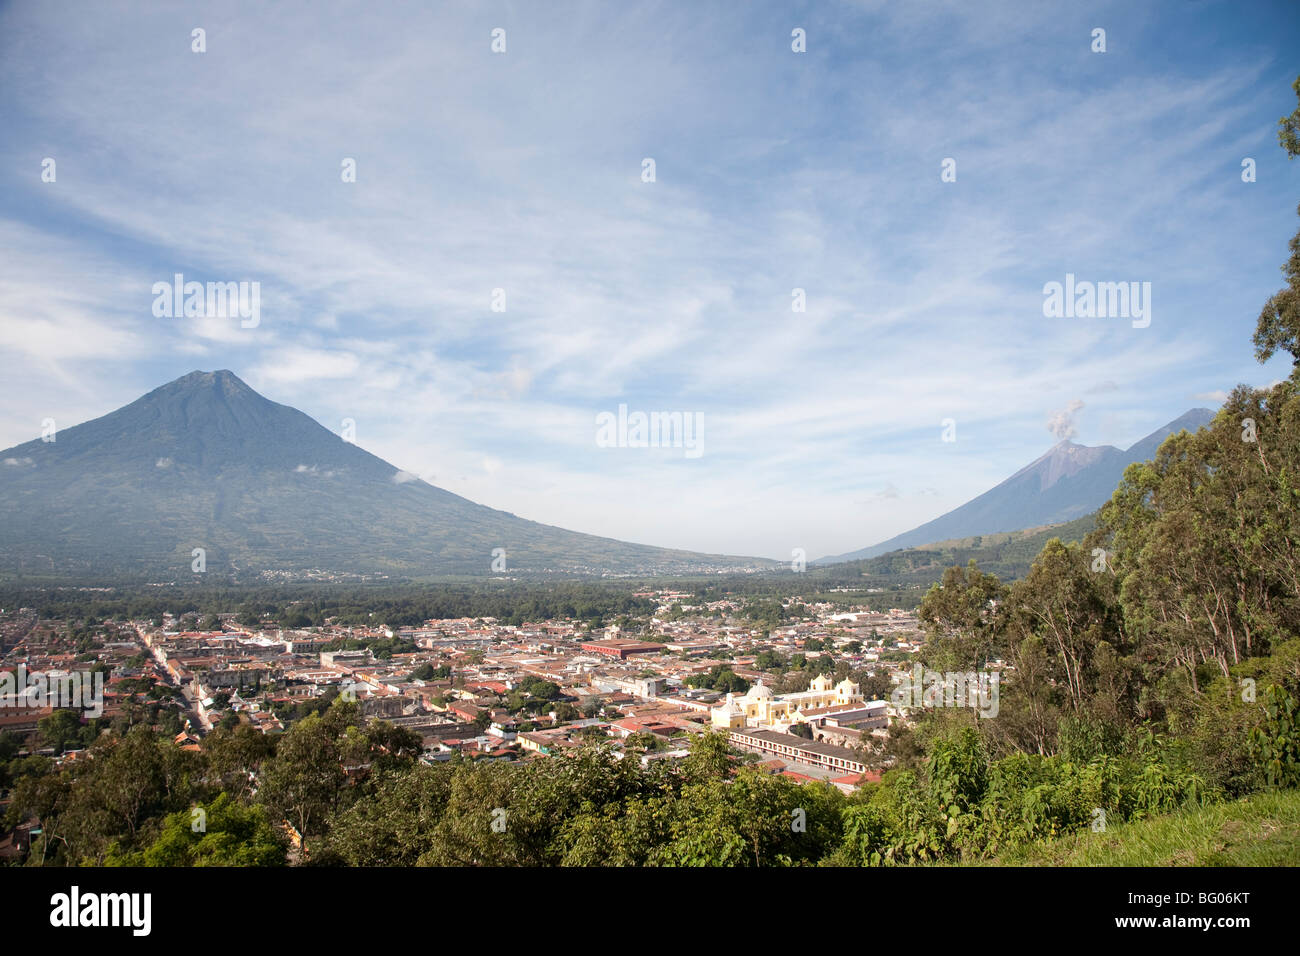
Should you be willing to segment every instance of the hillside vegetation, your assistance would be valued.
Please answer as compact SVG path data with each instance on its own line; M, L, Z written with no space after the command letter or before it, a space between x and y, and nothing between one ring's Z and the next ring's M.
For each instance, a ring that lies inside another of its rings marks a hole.
M990 865L1029 866L1222 866L1289 867L1300 866L1300 791L1265 792L1229 802L1117 825L1100 832L1086 831L1011 851L990 861Z
M1054 537L1068 543L1080 541L1096 527L1096 515L1089 515L1070 522L1043 527L956 539L891 552L871 558L811 568L807 573L814 582L835 581L859 587L907 587L926 586L938 582L947 568L977 560L983 568L1007 581L1025 576L1047 541Z

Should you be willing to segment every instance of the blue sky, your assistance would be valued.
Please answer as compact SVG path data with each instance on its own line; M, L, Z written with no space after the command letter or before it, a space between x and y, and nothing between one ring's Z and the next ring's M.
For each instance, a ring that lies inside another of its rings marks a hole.
M1254 363L1249 338L1297 227L1300 169L1276 144L1276 120L1296 107L1300 9L1294 2L951 3L573 3L8 4L0 8L0 436L3 448L36 437L48 416L64 427L105 413L190 370L229 368L269 398L301 409L336 432L351 417L359 444L405 470L476 501L563 527L659 545L786 558L798 546L812 558L871 545L949 510L1005 478L1056 442L1046 423L1073 402L1076 442L1124 446L1242 381L1262 385L1286 375L1286 362ZM252 329L231 318L155 318L151 286L178 271L193 281L259 281L262 321ZM1151 282L1152 321L1044 318L1042 286L1069 273L1087 280ZM702 414L705 454L688 459L681 449L597 447L595 416L618 408ZM356 159L357 182L340 181L343 158ZM1242 158L1256 160L1257 182L1241 182ZM806 30L807 53L791 51L793 28ZM792 312L792 289L806 289L807 312ZM206 53L191 52L193 28L206 30ZM43 158L56 159L56 182L41 182ZM957 442L941 442L943 419L955 419ZM956 159L956 182L940 182L946 157ZM1106 53L1091 52L1096 27L1106 29ZM643 158L655 159L656 182L642 182ZM491 52L496 27L506 30L506 53ZM495 288L505 289L505 312L490 309Z

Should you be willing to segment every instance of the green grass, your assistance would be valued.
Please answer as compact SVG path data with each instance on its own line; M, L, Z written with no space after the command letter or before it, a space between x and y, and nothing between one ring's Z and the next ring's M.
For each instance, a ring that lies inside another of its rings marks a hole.
M1300 865L1300 790L1259 793L1239 800L1144 820L1112 825L1104 832L1089 831L1011 851L990 862L996 866L1216 866L1275 867Z

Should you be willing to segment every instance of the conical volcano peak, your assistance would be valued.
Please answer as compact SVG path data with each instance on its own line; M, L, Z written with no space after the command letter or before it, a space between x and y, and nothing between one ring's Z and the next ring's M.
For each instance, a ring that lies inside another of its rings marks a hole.
M1088 446L1079 444L1069 439L1063 439L1054 445L1038 458L1014 474L1008 481L1015 481L1031 474L1037 477L1037 487L1039 491L1048 489L1064 478L1077 474L1109 456L1119 454L1118 450L1111 446Z
M24 465L0 469L0 575L30 566L68 575L125 574L191 577L192 549L204 548L208 574L244 576L266 572L361 575L492 574L495 549L509 549L510 569L651 573L765 567L771 563L760 559L706 555L621 542L542 525L473 502L421 481L405 480L405 472L338 435L299 410L264 397L229 370L192 371L103 416L59 431L57 442L30 441L0 454Z
M210 372L196 370L181 376L156 390L157 391L172 390L183 390L196 391L212 388L228 393L257 393L229 369L221 369Z
M1092 513L1110 498L1129 463L1148 460L1167 436L1183 429L1194 431L1209 422L1214 415L1206 409L1191 409L1124 451L1110 445L1091 446L1078 444L1067 437L1057 442L1042 455L993 488L940 517L879 544L850 553L818 559L818 564L861 559L903 548L985 534L1012 531L1071 521Z

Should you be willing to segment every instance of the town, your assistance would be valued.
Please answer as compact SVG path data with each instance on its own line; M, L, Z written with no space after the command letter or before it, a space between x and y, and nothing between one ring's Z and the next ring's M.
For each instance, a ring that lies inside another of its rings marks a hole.
M763 769L801 781L824 780L849 793L881 773L871 764L891 721L906 719L909 708L890 703L890 689L906 679L923 635L914 610L847 610L840 604L805 604L796 597L777 604L794 622L774 627L745 616L753 606L736 597L692 605L690 593L661 589L633 595L653 603L654 613L601 626L578 620L548 620L512 625L490 617L439 619L396 629L382 625L285 628L270 619L255 627L228 613L82 625L38 618L32 609L9 609L0 618L5 672L24 664L28 671L57 677L84 671L103 674L102 717L87 723L75 712L60 720L50 702L20 701L0 712L0 730L19 750L71 761L91 742L86 731L147 721L186 748L198 749L202 738L217 727L249 726L267 734L281 734L291 723L340 699L355 701L366 720L383 719L420 735L425 763L454 759L518 762L555 757L594 741L647 762L686 757L690 739L709 730L724 731L737 751L751 754Z

